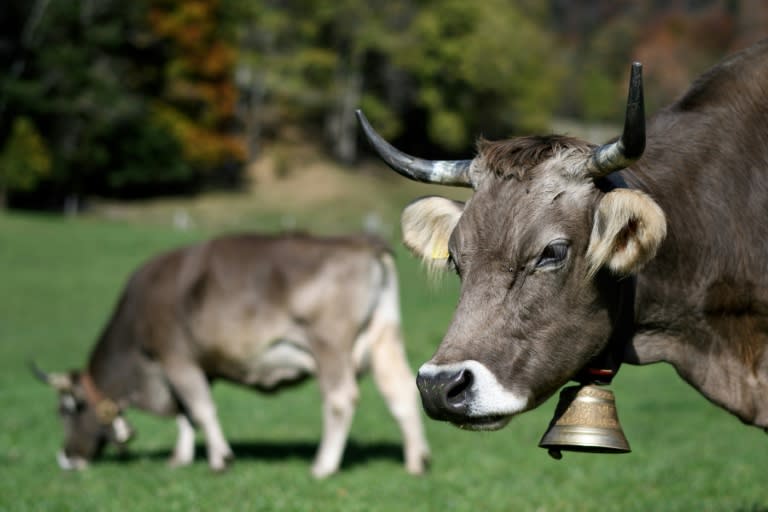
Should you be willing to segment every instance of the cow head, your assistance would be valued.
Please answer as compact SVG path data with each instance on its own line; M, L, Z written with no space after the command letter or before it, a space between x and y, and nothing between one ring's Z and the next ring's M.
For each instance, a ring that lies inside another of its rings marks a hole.
M57 461L62 469L77 470L86 468L89 461L99 456L105 445L111 442L115 444L119 449L123 449L133 435L133 430L122 415L120 406L108 399L94 396L94 392L86 385L84 372L54 373L45 373L32 363L31 367L35 376L58 392L58 411L64 425L65 437L64 446L57 454Z
M514 415L536 407L572 378L606 348L617 322L620 280L637 271L654 256L667 231L664 214L656 203L641 191L605 187L606 176L631 164L642 154L645 144L641 67L633 65L624 134L618 141L597 147L577 139L559 136L523 137L500 142L479 142L477 156L472 160L436 162L414 158L395 149L376 134L360 111L357 115L370 142L386 162L399 173L419 181L472 187L475 193L465 204L438 197L421 198L408 206L401 217L405 245L432 268L453 268L461 280L461 294L450 326L433 358L419 369L417 383L428 415L473 430L501 429Z

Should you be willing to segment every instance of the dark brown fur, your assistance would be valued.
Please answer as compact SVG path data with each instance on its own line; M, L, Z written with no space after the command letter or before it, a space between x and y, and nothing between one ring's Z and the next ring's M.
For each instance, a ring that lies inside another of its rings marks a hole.
M667 349L656 347L638 361L658 359L669 360L687 380L713 401L738 415L743 421L768 427L768 405L764 386L752 388L743 382L747 379L768 380L768 276L764 270L768 259L768 223L763 222L768 212L768 43L764 42L729 58L703 75L679 101L657 114L649 125L647 150L641 161L624 173L631 185L649 192L665 211L670 233L656 258L639 277L637 330L642 340L662 331L673 337ZM643 353L643 342L638 341L636 351Z
M638 163L620 173L632 189L646 193L666 213L666 236L654 259L638 273L635 332L625 351L625 362L639 364L665 361L706 397L750 424L768 428L768 126L768 40L724 60L697 80L677 102L659 112L648 122L646 151ZM616 279L604 271L586 283L585 256L595 213L605 193L585 175L579 176L580 155L587 155L592 145L568 137L520 137L502 142L481 141L472 172L475 193L463 210L450 240L451 257L462 278L461 296L452 323L433 359L425 366L424 381L428 387L473 360L488 368L505 392L514 393L525 406L514 413L537 406L586 366L592 357L604 349L617 321ZM459 389L450 389L453 406L442 397L428 397L438 414L471 428L498 428L501 423L494 418L472 417L473 403L481 403L478 386L466 386L466 402L458 404ZM568 239L570 251L562 269L540 272L535 263L546 246L556 238ZM632 218L616 246L621 249L639 227ZM562 160L559 167L548 162L565 150L572 150L575 159ZM516 403L499 392L492 399ZM485 390L497 385L486 377ZM485 414L493 414L493 407L484 405Z

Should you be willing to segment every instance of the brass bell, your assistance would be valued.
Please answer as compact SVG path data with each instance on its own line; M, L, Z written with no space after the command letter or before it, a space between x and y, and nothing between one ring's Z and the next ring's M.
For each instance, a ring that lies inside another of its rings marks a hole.
M614 395L610 390L590 384L566 387L561 391L555 413L547 431L539 442L539 446L548 449L550 456L559 460L562 456L561 451L571 451L597 453L629 453L631 449L620 425L615 405Z

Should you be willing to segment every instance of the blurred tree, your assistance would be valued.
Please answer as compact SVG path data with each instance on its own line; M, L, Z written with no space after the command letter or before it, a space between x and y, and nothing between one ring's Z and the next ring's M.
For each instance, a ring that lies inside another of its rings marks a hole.
M579 66L571 68L570 82L576 86L569 92L575 95L576 105L574 115L587 121L597 121L620 120L625 107L626 95L626 82L630 68L633 45L637 39L638 25L628 16L620 16L607 20L592 32L581 57Z
M360 105L378 129L404 149L424 155L467 154L477 135L493 138L548 130L552 114L591 120L621 120L629 62L635 58L645 61L648 112L682 92L693 76L728 52L759 39L767 10L757 0L489 0L478 3L449 0L165 0L55 2L51 0L5 0L0 21L0 148L6 165L3 184L13 204L26 197L38 203L70 197L70 205L86 194L132 196L192 190L225 176L237 179L240 162L256 156L265 137L323 144L339 161L354 161L358 132L352 111ZM24 154L35 147L40 159Z
M226 0L147 0L149 5L149 22L155 43L161 46L165 59L163 66L163 78L164 86L158 99L154 101L153 114L167 126L180 142L185 160L198 171L208 174L245 161L245 149L237 128L235 112L237 93L233 76L236 59L236 50L232 43L235 33L226 9L238 6L228 4Z
M247 91L246 115L251 151L258 147L257 137L271 124L301 123L322 134L338 159L349 162L355 158L357 131L353 111L361 105L378 128L389 137L408 135L414 140L424 140L416 134L424 127L403 122L414 110L426 113L429 140L449 150L467 150L481 131L496 136L545 127L555 104L559 73L553 38L542 29L538 21L546 18L548 10L537 3L528 17L507 0L491 0L476 5L457 0L415 2L407 0L388 1L320 0L270 0L256 4L250 11L249 25L245 33L240 87Z
M0 89L3 109L0 113L0 140L7 139L11 132L12 120L24 117L32 121L49 152L51 161L50 172L41 183L40 194L25 197L33 204L52 202L58 204L66 197L66 203L76 208L81 196L91 193L119 193L121 189L108 177L112 172L119 173L127 162L117 157L115 151L119 144L131 144L122 135L130 132L140 139L148 136L146 120L152 116L145 96L157 82L159 76L152 66L159 60L155 50L142 41L142 21L146 11L140 2L123 2L108 0L84 0L79 3L38 1L31 5L15 0L9 12L16 17L15 23L24 29L5 38L6 57L18 72L7 75ZM166 178L165 170L145 161L143 183L163 182Z
M14 118L29 118L50 152L51 170L31 194L12 194L32 204L49 203L78 205L80 197L88 194L135 195L187 190L221 172L236 175L230 171L245 157L242 144L236 133L234 110L237 96L232 77L236 53L229 41L235 35L226 14L227 0L185 2L144 0L125 2L114 0L83 0L79 2L63 2L10 0L7 12L13 19L5 18L1 25L9 30L0 36L0 63L11 71L3 76L0 85L0 147L8 143Z
M13 122L10 136L7 140L4 147L0 149L0 209L5 208L7 193L14 190L30 190L43 178L49 174L51 169L51 157L45 142L29 119L25 117L18 117Z
M315 134L314 140L327 142L333 154L340 160L348 162L355 158L357 129L353 111L361 104L375 104L377 100L364 93L364 77L378 77L387 66L387 58L407 15L407 0L332 1L328 0L268 0L251 6L242 44L244 48L240 69L240 86L246 93L245 120L248 127L251 155L258 149L258 139L264 131L274 131L274 126L279 125L284 129L293 125L301 124L309 128L306 132Z
M646 101L651 111L663 106L684 92L695 77L723 57L731 43L738 36L735 19L722 5L707 5L695 11L684 11L680 9L673 9L656 14L646 24L644 32L636 43L635 51L639 59L647 63L646 83L649 90Z
M478 133L493 137L546 129L557 99L561 66L554 40L537 22L537 17L546 16L541 10L534 11L535 17L528 17L513 3L503 0L469 3L459 0L428 1L417 15L408 35L407 51L394 56L395 61L415 76L419 106L427 110L429 136L444 148L455 150L465 148Z

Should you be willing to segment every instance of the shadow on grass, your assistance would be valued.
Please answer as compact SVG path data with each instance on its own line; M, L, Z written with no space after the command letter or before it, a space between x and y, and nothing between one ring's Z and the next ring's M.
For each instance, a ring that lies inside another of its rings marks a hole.
M241 442L235 441L230 444L235 456L235 461L249 460L274 461L289 459L302 459L311 463L319 445L319 441L267 442ZM401 444L392 442L381 442L359 443L350 438L346 446L342 460L342 469L347 469L358 465L362 466L373 460L391 460L399 462L403 461L403 450ZM167 460L171 454L171 450L141 451L129 448L127 452L121 454L110 451L103 456L102 460L108 462L122 462L129 463L140 460ZM195 448L195 461L206 461L206 451L204 443L198 441ZM761 510L753 511L749 512L764 512Z

